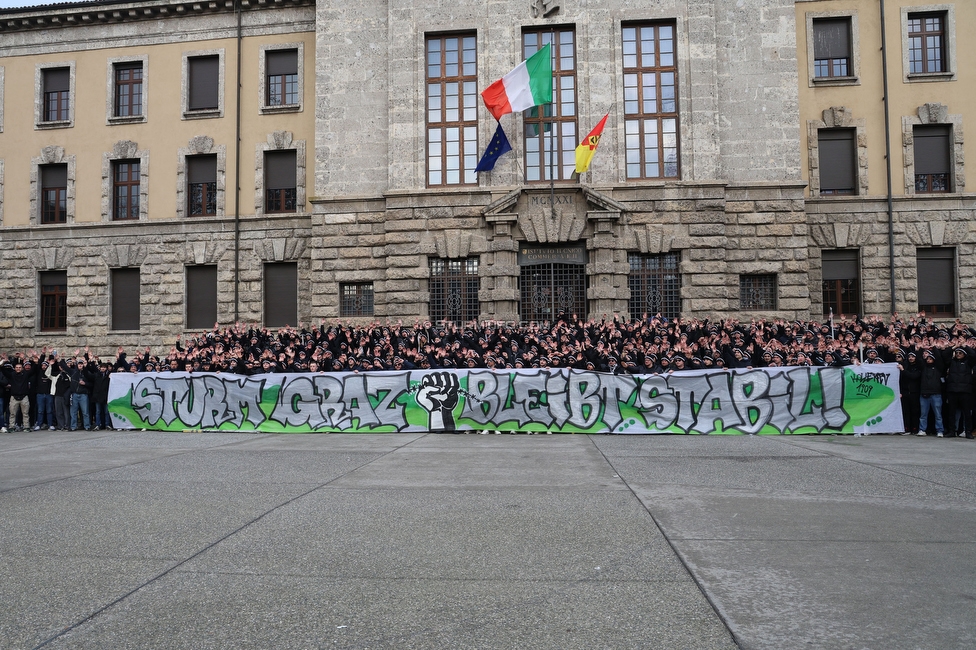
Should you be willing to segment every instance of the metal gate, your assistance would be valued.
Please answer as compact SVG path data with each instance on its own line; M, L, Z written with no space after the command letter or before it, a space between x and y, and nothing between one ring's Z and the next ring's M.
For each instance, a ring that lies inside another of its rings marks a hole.
M551 263L526 266L522 266L520 277L520 315L523 322L532 321L550 321L560 314L586 316L586 277L584 265L576 264Z

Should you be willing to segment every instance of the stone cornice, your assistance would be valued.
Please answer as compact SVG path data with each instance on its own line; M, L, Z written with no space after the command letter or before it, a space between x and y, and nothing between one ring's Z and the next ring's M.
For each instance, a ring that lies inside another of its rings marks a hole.
M127 1L115 2L109 1L74 3L6 9L0 9L0 33L6 33L98 24L123 23L207 14L234 13L239 2L242 11L250 11L288 7L314 6L316 0L215 0L193 1L165 0Z

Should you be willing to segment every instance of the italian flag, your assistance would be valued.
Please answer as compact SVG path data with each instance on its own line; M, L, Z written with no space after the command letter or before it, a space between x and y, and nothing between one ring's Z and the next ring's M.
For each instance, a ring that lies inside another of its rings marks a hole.
M490 85L482 94L485 105L497 121L507 113L523 111L532 107L551 102L553 85L550 44L546 44L543 48L521 63L514 69L499 80Z

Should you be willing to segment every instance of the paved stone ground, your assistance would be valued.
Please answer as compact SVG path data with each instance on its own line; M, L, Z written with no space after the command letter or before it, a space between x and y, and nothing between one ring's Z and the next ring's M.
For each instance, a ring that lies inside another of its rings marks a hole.
M0 648L50 648L973 648L976 636L976 442L963 440L905 437L747 437L526 435L276 435L220 433L91 432L0 435Z

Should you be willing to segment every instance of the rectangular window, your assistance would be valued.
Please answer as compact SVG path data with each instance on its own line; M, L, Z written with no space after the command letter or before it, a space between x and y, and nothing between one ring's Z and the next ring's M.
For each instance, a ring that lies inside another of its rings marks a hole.
M820 189L820 195L852 195L857 193L857 167L856 130L847 128L819 129L818 134Z
M186 266L186 289L185 293L186 315L186 328L199 330L210 329L217 321L217 268L216 265Z
M908 30L909 73L935 73L946 72L945 12L936 13L908 14Z
M769 310L775 310L777 302L777 278L775 274L751 274L749 275L740 275L740 309L746 311Z
M264 156L265 192L266 196L265 205L265 211L270 213L279 212L296 212L297 206L297 192L296 175L297 153L293 150L278 150L265 152Z
M282 263L265 263L264 268L264 323L266 327L298 326L298 275L297 262L284 262Z
M136 268L117 268L111 270L111 330L140 330L140 270Z
M659 313L665 318L675 318L680 316L681 308L680 287L681 289L680 260L680 253L651 254L629 253L628 258L630 269L628 280L631 295L628 307L632 318L639 318L646 314L651 318Z
M188 57L187 62L188 79L187 98L187 111L210 111L219 109L219 55L208 55L204 56Z
M373 282L363 282L361 283L340 283L340 316L346 317L373 316L374 305Z
M937 193L952 192L951 185L950 153L952 146L952 128L947 125L925 125L913 127L915 179L915 193Z
M527 59L548 44L552 44L553 98L552 103L534 107L524 113L524 152L526 181L572 180L575 170L575 151L577 143L576 56L575 31L571 28L548 28L544 30L523 32L523 59Z
M429 260L430 277L429 281L430 299L429 308L430 318L435 321L450 321L460 325L478 319L480 312L478 293L480 284L479 269L479 259L475 257L458 259L433 258Z
M46 122L66 121L70 120L70 67L43 69L43 97L42 120Z
M827 316L832 313L837 316L861 313L860 302L858 259L858 250L823 250L822 255L822 289L823 315Z
M426 42L427 159L427 186L474 184L478 181L474 170L478 163L477 120L478 92L476 38L474 34L428 36Z
M115 88L113 117L137 117L142 115L143 85L143 67L141 62L127 62L114 65Z
M675 23L647 24L622 27L626 161L627 179L679 178L677 83L677 66L675 52Z
M46 224L67 223L67 164L51 164L49 165L42 165L38 168L41 189L40 204L40 224Z
M299 103L298 64L298 49L289 49L287 50L270 50L266 52L266 101L268 107L277 106L295 105Z
M213 155L200 155L196 156L187 156L186 161L187 191L187 215L192 216L214 216L218 213L216 208L217 202L217 157Z
M42 271L40 275L40 330L45 331L66 331L66 323L67 271Z
M917 250L918 309L930 317L947 318L956 316L954 248L930 248Z
M814 76L819 79L845 77L851 76L851 19L848 17L834 18L813 19L814 69Z
M112 163L113 171L113 211L112 216L113 220L139 219L140 197L140 160L119 160Z

